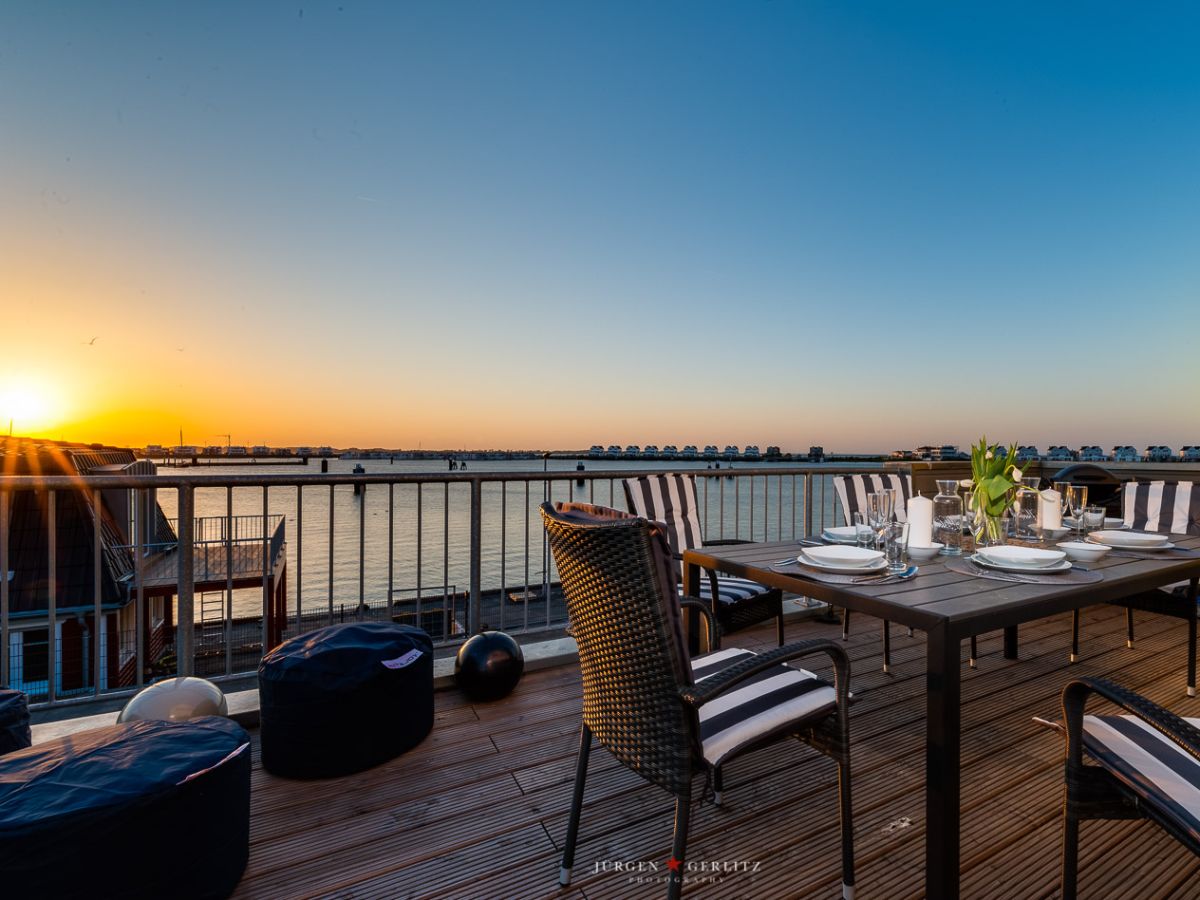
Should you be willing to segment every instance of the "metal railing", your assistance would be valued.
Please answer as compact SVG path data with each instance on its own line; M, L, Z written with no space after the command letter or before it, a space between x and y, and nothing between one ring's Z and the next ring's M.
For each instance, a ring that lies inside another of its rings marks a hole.
M405 621L428 629L439 646L452 645L485 626L521 634L561 629L566 610L536 507L545 500L572 499L625 508L622 479L665 472L656 470L325 474L164 473L156 475L0 476L0 583L0 681L21 682L17 635L36 627L49 635L65 620L97 622L114 611L102 607L101 533L92 529L92 584L83 597L67 597L58 579L57 498L73 491L84 495L100 519L103 490L155 491L179 538L174 552L174 623L162 634L141 625L122 638L123 654L135 658L130 684L115 684L107 652L89 654L83 690L62 691L56 681L66 644L46 641L45 688L31 698L36 705L52 705L130 692L165 669L181 674L201 673L218 681L252 671L273 641L347 618ZM880 467L774 466L759 468L687 470L698 479L703 531L708 539L787 540L841 521L831 479L837 475L880 471ZM45 512L47 576L37 617L10 604L10 516L16 496L32 490ZM136 624L147 622L146 546L135 538L133 572L125 584ZM197 573L225 572L223 616L219 622L196 608ZM236 547L262 543L257 588L234 587L249 574L233 565ZM225 566L204 569L205 555L224 552ZM134 535L145 534L144 524L134 521Z

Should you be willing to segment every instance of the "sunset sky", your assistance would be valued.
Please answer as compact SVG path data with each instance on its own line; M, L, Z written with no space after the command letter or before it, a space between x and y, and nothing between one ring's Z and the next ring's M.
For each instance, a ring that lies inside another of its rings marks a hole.
M0 5L0 416L16 433L133 444L214 443L410 447L586 447L594 443L721 444L872 450L991 437L1025 443L1200 444L1200 7L1193 4L544 2L10 3Z

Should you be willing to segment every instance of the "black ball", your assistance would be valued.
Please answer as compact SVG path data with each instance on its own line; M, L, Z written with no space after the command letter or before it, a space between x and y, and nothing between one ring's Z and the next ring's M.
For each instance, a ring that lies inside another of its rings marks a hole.
M455 675L458 686L472 700L494 700L504 697L513 690L523 674L524 660L520 645L508 634L496 631L485 631L470 638L459 649L455 664Z

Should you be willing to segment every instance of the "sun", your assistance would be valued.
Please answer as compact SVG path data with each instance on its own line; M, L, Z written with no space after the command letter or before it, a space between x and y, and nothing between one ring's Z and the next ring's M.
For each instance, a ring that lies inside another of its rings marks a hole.
M6 434L10 427L14 434L32 434L55 425L57 421L58 408L52 393L47 386L28 381L13 381L0 385L0 426Z

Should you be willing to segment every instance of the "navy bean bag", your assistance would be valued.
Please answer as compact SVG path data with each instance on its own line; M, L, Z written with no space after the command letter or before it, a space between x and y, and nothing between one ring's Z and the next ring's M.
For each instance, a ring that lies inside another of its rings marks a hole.
M273 774L297 778L333 777L369 769L414 747L430 732L433 722L433 655L431 638L420 628L389 623L366 622L335 625L286 641L262 658L259 669L261 762Z
M32 744L29 713L26 695L19 691L0 689L0 755L28 747Z
M223 898L232 894L248 861L251 757L249 735L231 719L204 717L184 722L142 721L120 724L55 740L0 757L0 896L11 897Z

